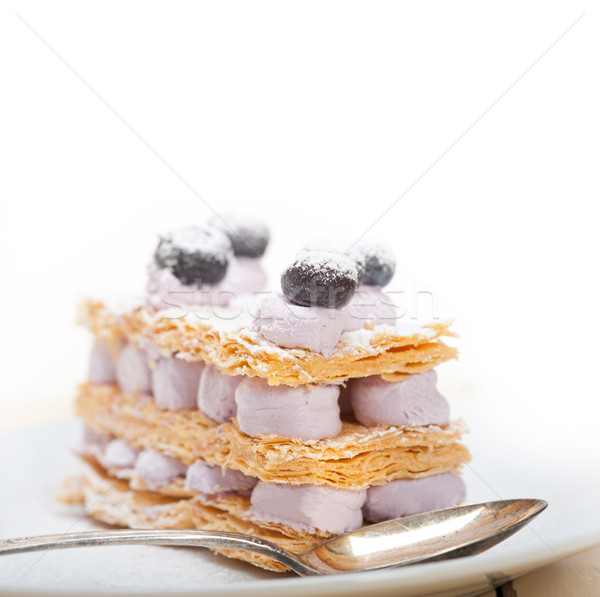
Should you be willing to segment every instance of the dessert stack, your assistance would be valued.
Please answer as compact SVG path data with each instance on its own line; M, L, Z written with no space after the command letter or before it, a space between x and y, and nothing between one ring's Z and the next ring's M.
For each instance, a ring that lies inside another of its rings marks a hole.
M441 338L453 335L446 320L423 325L397 319L397 310L383 290L394 274L395 259L388 249L378 243L360 243L351 247L333 242L311 242L299 251L281 275L281 292L264 292L266 277L260 262L270 237L263 223L232 217L164 234L149 265L146 297L135 306L122 311L92 299L81 306L80 320L94 334L88 381L79 388L75 407L85 426L77 452L86 463L84 472L65 481L60 499L83 505L88 516L106 523L134 528L210 529L245 533L264 538L299 554L332 536L374 522L454 505L465 500L465 488L458 472L470 453L460 442L464 423L451 420L447 400L437 391L435 366L457 355ZM261 555L232 550L220 552L270 570L285 571L285 566Z

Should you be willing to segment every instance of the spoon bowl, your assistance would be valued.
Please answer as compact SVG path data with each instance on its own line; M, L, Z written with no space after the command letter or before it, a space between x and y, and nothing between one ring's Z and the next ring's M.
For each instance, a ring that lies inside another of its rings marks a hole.
M0 555L74 547L136 544L201 547L243 550L267 556L283 564L298 574L304 576L376 569L473 555L482 552L510 536L530 521L547 507L547 502L536 499L515 499L482 503L433 511L374 524L333 538L302 554L294 554L264 539L236 533L199 530L174 530L132 529L69 533L0 540Z
M531 520L547 507L547 501L533 499L518 499L482 503L433 511L366 526L356 531L330 539L303 555L304 560L314 568L326 572L342 572L381 568L474 555L486 550L510 536Z

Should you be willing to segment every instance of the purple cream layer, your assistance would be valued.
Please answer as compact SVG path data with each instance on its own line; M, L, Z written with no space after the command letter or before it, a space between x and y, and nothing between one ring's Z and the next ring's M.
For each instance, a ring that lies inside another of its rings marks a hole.
M155 403L160 408L170 410L189 408L196 408L198 391L201 375L204 365L200 362L189 362L176 358L161 358L152 372L152 389Z
M153 259L148 266L148 280L146 288L148 301L151 306L157 309L163 309L174 306L206 304L224 306L231 301L231 293L224 293L219 284L212 286L206 286L201 289L192 285L185 285L167 269L160 269Z
M382 291L381 287L365 285L361 285L355 293L349 304L342 308L343 318L343 332L351 331L363 328L368 321L374 321L375 324L382 324L395 325L396 321L399 315L399 311L396 305L394 305L389 296Z
M244 378L243 376L231 376L223 374L214 365L206 365L203 370L201 376L197 396L197 404L199 409L207 416L211 419L219 423L228 421L236 415L237 409L235 398L235 391L237 387Z
M225 492L250 492L258 481L257 478L245 475L240 471L228 469L224 472L219 466L210 465L201 461L197 461L188 467L186 477L186 485L191 488L199 491L204 494L215 494Z
M185 477L187 468L179 459L161 454L152 450L148 450L141 454L135 464L135 470L143 479L150 489L155 489L160 486L163 486L180 477Z
M453 473L445 473L418 479L402 479L389 482L384 485L370 487L367 492L367 496L363 511L367 520L374 522L411 515L456 505L463 502L466 496L466 489L463 480L457 475Z
M263 289L266 283L266 275L259 259L244 257L238 257L231 261L224 279L216 285L199 288L192 285L185 285L168 270L159 268L153 259L147 267L148 279L146 288L148 301L151 306L158 309L184 305L204 305L227 306L235 296L259 291Z
M233 259L228 268L225 278L219 285L223 291L233 292L236 295L258 292L265 288L267 281L267 277L259 258L245 257L241 256Z
M259 520L288 525L296 530L313 532L317 529L337 534L351 531L361 527L363 521L362 508L368 492L339 489L325 486L279 484L259 482L252 492L250 514Z
M161 358L165 356L161 351L149 338L142 337L138 340L137 344L140 349L145 352L148 357L150 361L154 361L156 362Z
M444 425L449 422L449 406L446 400L436 389L437 376L434 369L422 374L414 374L404 381L396 382L387 382L379 376L373 376L352 380L350 384L351 405L356 419L365 426L388 425L407 426L420 426L433 424Z
M130 468L134 466L141 451L135 449L122 440L120 439L113 439L106 447L102 459L102 464L108 468Z
M132 344L128 344L121 351L116 364L116 379L123 392L138 392L149 393L151 390L151 372L148 361L148 356L143 350Z
M102 454L107 445L111 442L114 436L109 433L99 433L88 425L84 424L83 426L81 439L76 449L77 452L83 454L89 454L98 455Z
M89 365L89 373L88 377L90 382L98 384L116 383L116 364L106 342L100 340L96 340L91 350Z
M269 386L264 379L247 377L238 386L235 392L235 398L237 405L237 418L240 429L249 435L268 434L299 438L303 440L333 437L341 431L341 422L338 402L339 390L338 385L318 386L312 389L306 386L291 387L287 386Z
M281 295L275 295L266 298L258 304L256 316L253 324L255 329L267 339L285 348L304 348L315 351L327 356L333 352L341 336L344 321L341 309L329 309L318 307L307 307L295 305L289 302Z

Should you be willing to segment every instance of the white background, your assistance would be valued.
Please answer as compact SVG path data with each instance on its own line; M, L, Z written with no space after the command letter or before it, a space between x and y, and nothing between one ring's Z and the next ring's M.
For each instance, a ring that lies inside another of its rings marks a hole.
M375 237L390 243L398 254L398 273L391 286L434 290L443 312L454 315L462 359L441 369L441 383L452 403L453 392L471 396L474 408L489 410L490 431L502 440L510 430L494 428L494 413L507 409L553 442L564 427L577 427L571 449L591 449L598 415L598 293L599 34L598 13L584 2L490 3L304 2L4 2L0 16L0 106L1 410L24 423L68 414L77 383L85 378L89 336L74 326L77 301L88 295L142 290L145 267L161 229L204 221L214 211L250 211L270 221L273 238L266 261L275 282L283 264L302 243L316 236Z

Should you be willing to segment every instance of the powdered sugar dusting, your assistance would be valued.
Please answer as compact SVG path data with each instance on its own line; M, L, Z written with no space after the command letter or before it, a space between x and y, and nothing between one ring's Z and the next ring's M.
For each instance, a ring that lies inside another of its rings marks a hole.
M343 254L325 251L315 251L301 250L295 257L291 265L305 271L321 276L324 281L330 278L333 282L341 276L352 278L353 281L358 282L358 274L355 262L349 257Z
M435 434L437 443L441 445L452 442L457 434L463 435L469 431L463 419L456 419L445 426L431 425L416 427L406 426L402 427L394 426L375 426L367 428L362 427L358 435L350 429L346 429L340 434L335 437L315 440L296 440L292 438L286 438L287 444L282 443L278 445L278 455L285 461L291 461L298 458L299 452L303 451L304 447L324 453L332 452L336 454L336 458L353 458L363 450L363 446L373 440L384 440L390 437L394 438L396 447L407 447L415 445L415 435ZM353 438L360 436L360 442L353 445Z
M113 334L118 333L137 343L142 336L147 336L163 351L189 361L203 360L216 365L224 372L234 375L257 375L276 385L282 383L290 385L320 383L345 379L360 370L360 375L368 375L376 372L412 372L425 369L456 356L456 350L438 341L440 337L453 335L449 328L451 321L436 320L427 324L420 324L409 319L403 319L396 325L367 323L367 327L342 333L327 356L318 358L314 350L300 347L285 347L264 337L254 326L256 314L256 302L264 299L266 292L251 297L247 295L225 307L189 305L158 310L143 306L130 313L117 317L102 305L91 301L82 307L80 319L95 331L99 324L109 325ZM320 368L323 357L331 361L333 373L323 374ZM377 357L385 352L389 355L384 368L377 365ZM394 351L394 347L411 349L407 351Z
M239 214L227 214L223 219L219 217L215 216L210 220L210 224L221 229L227 228L237 232L238 230L245 231L251 231L255 234L264 237L268 237L269 234L267 226L265 222L251 215L244 214L243 216Z
M361 252L367 260L371 258L377 260L380 264L385 264L392 269L395 269L396 261L393 251L386 245L382 243L373 241L361 241L356 249Z
M178 229L173 231L164 236L157 250L157 254L167 256L167 250L170 254L172 250L169 245L188 253L215 254L220 255L224 253L231 253L231 244L229 239L225 233L213 227L197 226Z
M171 308L158 311L154 316L158 319L167 319L184 320L187 325L209 326L213 332L228 335L244 346L251 352L268 352L285 361L285 355L299 356L307 352L303 348L283 348L265 338L254 329L253 325L257 302L264 299L265 293L258 297L246 297L237 299L226 306L191 306L184 311L180 308ZM429 326L433 323L423 325L410 321L399 321L394 326L387 324L376 325L371 329L364 328L342 333L336 351L345 352L349 350L369 348L378 337L387 336L428 340L436 336L436 330ZM435 324L448 325L450 321L439 321Z

